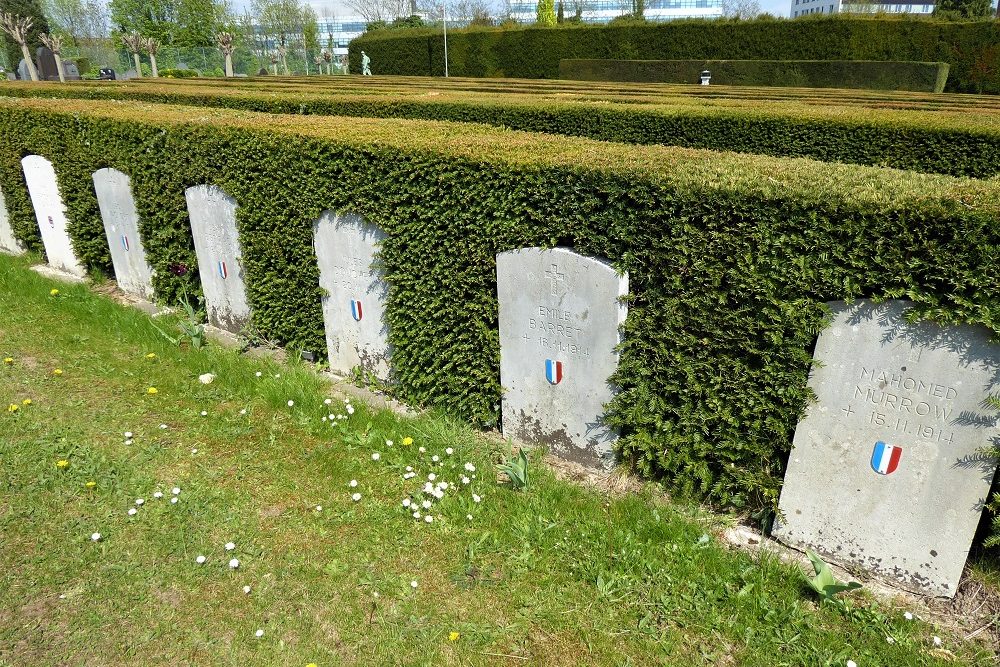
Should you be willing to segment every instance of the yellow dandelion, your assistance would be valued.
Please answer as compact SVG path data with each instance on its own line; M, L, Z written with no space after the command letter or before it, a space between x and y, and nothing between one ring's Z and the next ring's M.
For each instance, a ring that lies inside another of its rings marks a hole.
M87 489L92 489L96 487L96 482L94 481L87 481L85 485Z
M449 634L448 640L453 642L458 640L461 636L459 632L455 631L451 631Z
M53 370L53 375L60 376L63 374L63 370L59 368L57 368Z
M149 387L147 390L147 394L152 395L158 394L158 390L154 387Z
M307 667L317 667L319 666L315 663L310 663L305 666Z
M59 292L60 293L58 289L53 289L51 290L50 291L50 296L54 296L52 297L58 296Z
M66 469L70 465L68 460L63 459L56 462L56 467L60 469Z
M411 446L413 443L413 438L408 436L402 439L402 444L405 446Z
M32 400L29 398L27 398L23 400L22 403L24 406L28 406L32 405Z
M4 357L4 364L7 365L12 365L14 361L14 359L10 357L6 357L5 359Z
M154 359L158 356L156 354L151 352L152 353L148 353L146 356L147 359Z
M10 404L8 408L8 412L10 413L14 413L18 411L19 410L19 406L15 404Z

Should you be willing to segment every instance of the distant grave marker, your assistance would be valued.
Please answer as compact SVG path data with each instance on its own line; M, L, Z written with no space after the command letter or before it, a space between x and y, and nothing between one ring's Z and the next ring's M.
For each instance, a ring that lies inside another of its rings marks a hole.
M389 289L377 269L373 268L377 243L385 236L378 228L354 214L337 215L328 211L315 223L314 242L320 270L320 285L325 292L323 299L323 313L331 369L343 375L358 367L384 381L389 379L391 350L382 308Z
M68 223L65 206L62 201L54 168L46 158L38 155L29 155L21 160L26 182L35 213L49 266L83 278L87 272L77 259L68 232Z
M909 324L903 319L909 303L894 301L881 305L832 303L835 320L818 338L809 385L818 397L797 427L780 500L783 521L777 522L774 534L789 545L813 549L843 564L860 566L910 591L952 597L955 593L997 464L978 454L997 437L996 410L983 405L986 398L997 391L1000 380L1000 347L992 343L989 330L976 326L939 327L931 323Z
M124 292L150 302L153 298L152 269L148 263L138 227L138 216L131 190L129 176L117 170L107 168L96 171L92 176L113 262L117 283Z
M189 187L185 192L202 285L207 307L210 325L238 334L251 317L245 290L244 273L241 262L242 255L236 223L236 202L219 187L207 185Z
M614 393L609 381L617 366L618 356L615 349L620 341L619 327L625 320L627 308L620 300L628 291L628 277L619 276L608 262L580 255L564 248L551 249L527 248L498 254L497 259L503 426L504 436L528 443L548 444L561 457L593 465L610 466L613 462L612 444L617 435L600 421L606 404Z
M24 250L20 243L15 238L9 217L4 196L2 190L0 190L0 251L16 255L23 254Z

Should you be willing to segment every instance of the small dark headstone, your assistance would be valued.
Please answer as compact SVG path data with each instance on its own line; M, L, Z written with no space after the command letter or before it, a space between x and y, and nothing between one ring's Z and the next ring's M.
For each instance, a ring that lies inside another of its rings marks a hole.
M261 68L258 72L258 76L267 76L269 73L267 69L265 68Z
M38 48L36 52L36 60L39 79L45 81L59 81L59 76L55 56L51 50L44 46Z
M114 69L110 68L99 68L99 80L116 80L116 74Z
M81 76L77 64L71 61L63 61L65 77L68 80L80 80Z

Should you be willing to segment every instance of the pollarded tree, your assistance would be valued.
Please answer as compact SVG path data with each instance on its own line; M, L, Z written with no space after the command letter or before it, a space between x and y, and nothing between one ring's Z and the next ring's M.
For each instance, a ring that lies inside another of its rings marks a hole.
M137 75L137 77L142 77L140 52L144 47L144 38L137 33L129 33L121 36L122 43L133 57Z
M60 82L65 82L65 74L64 67L61 55L62 39L59 35L48 35L43 33L38 36L43 44L53 53L55 60L58 74Z
M151 74L153 78L158 78L158 71L156 57L161 43L156 39L152 37L148 37L143 39L142 45L150 58L151 68Z
M232 56L235 49L235 34L228 32L221 32L216 35L216 41L225 58L225 77L234 77Z
M29 17L23 17L13 14L5 13L0 15L0 29L19 45L22 54L32 81L38 81L38 75L27 45L28 34L33 24L33 20Z
M328 49L324 49L322 53L322 58L326 65L327 75L332 75L332 54Z
M10 14L18 17L31 19L31 25L25 34L25 42L28 48L28 53L33 55L42 44L37 36L41 33L52 33L49 23L43 11L40 0L0 0L0 14ZM3 40L7 61L12 68L16 68L23 55L20 43L4 31L0 31L0 36Z

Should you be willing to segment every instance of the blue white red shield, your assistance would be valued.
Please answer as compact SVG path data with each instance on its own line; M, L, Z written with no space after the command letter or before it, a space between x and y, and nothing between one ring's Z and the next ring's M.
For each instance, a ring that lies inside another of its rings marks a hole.
M218 270L220 278L224 280L228 277L228 270L225 261L218 261Z
M127 253L130 249L128 238L125 234L121 236L121 241L123 249L124 249Z
M353 300L353 298L350 302L352 316L355 321L361 321L363 316L363 311L361 302L358 300Z
M871 461L871 467L877 473L883 475L888 475L892 473L897 469L902 453L902 447L887 444L881 441L877 441L874 446Z
M546 358L545 367L546 378L550 384L555 385L559 384L561 382L563 375L562 361L556 361Z

